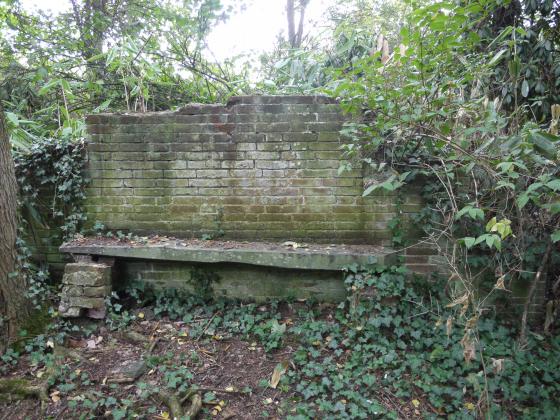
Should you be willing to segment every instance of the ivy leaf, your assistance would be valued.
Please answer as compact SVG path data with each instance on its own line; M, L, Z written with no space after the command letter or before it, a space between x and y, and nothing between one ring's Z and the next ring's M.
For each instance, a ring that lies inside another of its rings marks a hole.
M541 130L536 130L531 132L530 139L534 145L536 150L544 156L550 159L554 159L556 155L556 150L554 142L558 141L559 137L543 131Z
M528 202L530 198L528 194L526 193L522 193L517 199L517 203L520 209L522 209Z
M556 230L551 236L552 242L555 243L559 241L560 241L560 230Z
M488 234L484 234L476 238L474 245L480 244L481 243L485 241L489 235Z
M480 209L467 205L456 214L455 217L456 220L460 219L463 215L467 214L468 216L474 220L479 219L483 220L484 218L484 212Z
M497 218L495 217L494 217L487 223L486 227L486 231L490 231L492 228L497 222Z
M547 183L546 186L551 189L555 191L556 191L560 190L560 179L556 179Z
M558 214L560 214L560 201L556 202L548 204L545 205L544 208L548 209L553 215Z
M474 247L475 243L476 239L473 237L464 237L463 240L465 245L469 250L473 245Z

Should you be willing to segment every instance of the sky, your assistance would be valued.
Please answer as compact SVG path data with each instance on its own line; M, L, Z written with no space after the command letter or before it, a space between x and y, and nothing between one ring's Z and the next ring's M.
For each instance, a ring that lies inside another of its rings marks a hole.
M245 0L245 10L236 13L227 21L216 26L211 33L208 39L208 44L211 55L219 61L238 55L254 52L270 51L273 47L278 34L282 31L286 32L287 26L285 6L286 0ZM311 0L306 10L306 28L315 28L322 20L322 15L336 0ZM59 12L69 8L70 4L69 0L21 0L22 4L29 9L38 8ZM221 0L224 6L239 4L239 0Z

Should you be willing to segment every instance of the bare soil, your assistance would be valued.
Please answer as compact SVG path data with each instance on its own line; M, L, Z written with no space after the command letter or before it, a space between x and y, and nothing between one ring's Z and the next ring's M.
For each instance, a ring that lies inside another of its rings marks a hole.
M165 390L165 378L157 368L148 368L145 373L132 383L111 385L111 379L119 369L132 361L140 361L152 344L158 339L151 356L161 357L164 365L187 368L195 377L188 382L201 388L206 388L205 392L214 391L215 400L203 406L199 418L223 419L227 418L244 419L262 418L265 411L273 418L284 417L294 393L262 386L262 380L269 381L276 365L290 359L293 350L289 345L276 352L266 353L259 344L234 338L226 339L216 336L198 341L188 337L188 328L183 322L167 322L163 320L147 320L135 324L131 330L140 334L148 340L144 343L135 342L129 338L127 333L110 332L103 325L89 337L78 337L67 339L65 345L84 357L79 362L69 356L65 360L66 366L79 375L88 374L91 384L81 385L67 393L56 393L57 385L50 389L50 398L45 414L45 418L79 418L79 412L68 406L69 401L89 398L93 391L100 391L107 396L113 396L119 400L124 398L137 399L140 392L138 383L146 383L149 388L160 387ZM33 399L0 401L0 419L42 419L40 401ZM156 419L166 419L170 409L154 398L150 398L133 406L136 413L147 413L139 418ZM42 370L32 366L28 357L22 357L18 363L4 378L24 378L39 384ZM103 418L112 418L111 413L89 412L81 408L80 413ZM157 407L156 413L148 414L149 407ZM91 339L97 343L92 349ZM243 392L248 386L252 392ZM223 404L216 410L221 400Z

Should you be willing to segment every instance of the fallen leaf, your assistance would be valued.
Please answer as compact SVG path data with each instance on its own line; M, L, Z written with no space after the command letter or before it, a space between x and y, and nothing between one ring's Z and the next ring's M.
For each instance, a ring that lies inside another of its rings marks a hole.
M54 403L58 403L60 400L60 391L53 391L50 395L51 399Z
M475 405L473 403L469 402L468 402L464 404L465 408L466 408L471 411L474 411L475 409Z
M137 317L141 319L143 319L145 316L143 312L139 312L141 313L138 313Z
M493 369L495 373L500 373L503 369L504 359L496 359L492 358L492 363Z
M505 280L504 276L500 276L497 281L494 287L494 288L498 290L502 290L507 291L506 287L505 286Z
M91 349L95 349L97 345L95 340L91 339L87 341L87 348Z
M272 404L273 401L272 398L268 398L264 400L263 403L269 405L267 404Z
M466 363L470 363L470 361L474 359L476 354L475 344L471 337L469 333L467 332L464 336L460 342L463 348L463 353Z
M281 378L285 373L288 369L289 363L288 361L284 361L278 364L277 364L272 374L271 381L270 379L270 384L271 388L276 389L277 386Z
M414 399L411 401L412 405L416 408L419 407L420 403L420 401L416 399Z

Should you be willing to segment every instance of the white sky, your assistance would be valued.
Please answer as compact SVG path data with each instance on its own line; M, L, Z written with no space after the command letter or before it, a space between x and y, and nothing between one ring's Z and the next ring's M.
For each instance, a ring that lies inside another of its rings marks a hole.
M245 9L231 16L227 22L219 24L211 33L208 39L209 48L216 59L220 61L238 55L271 50L278 35L281 31L287 32L287 26L285 6L287 0L244 0ZM310 30L320 24L322 16L329 6L335 3L335 0L311 0L306 10L306 21L304 28ZM69 0L20 0L26 9L39 8L57 13L70 7ZM239 0L222 0L222 4L238 6L240 2Z

